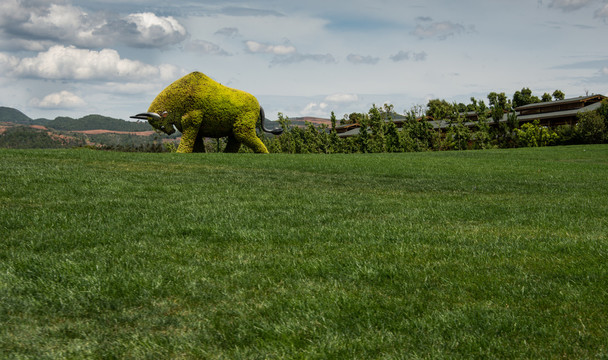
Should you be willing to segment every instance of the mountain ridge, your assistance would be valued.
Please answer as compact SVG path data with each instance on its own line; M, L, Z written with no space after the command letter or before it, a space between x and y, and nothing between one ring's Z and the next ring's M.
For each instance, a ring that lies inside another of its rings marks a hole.
M136 122L113 118L96 114L92 114L76 119L69 117L57 117L52 120L43 118L33 119L28 116L19 110L11 107L0 106L0 122L10 123L24 125L36 125L63 131L76 131L103 130L133 132L138 132L151 131L154 129L146 122Z

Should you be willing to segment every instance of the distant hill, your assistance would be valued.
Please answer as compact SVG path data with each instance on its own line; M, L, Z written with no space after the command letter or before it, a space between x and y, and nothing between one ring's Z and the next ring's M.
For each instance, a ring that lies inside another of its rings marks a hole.
M317 126L326 125L331 128L331 120L329 119L314 117L296 117L294 118L289 118L289 120L292 126L297 126L302 127L306 126L306 122L311 123Z
M16 109L8 107L0 107L0 122L28 125L38 125L57 130L66 131L104 130L117 131L133 132L150 131L154 129L146 122L135 122L112 118L100 115L88 115L79 119L75 119L68 117L58 117L53 120L43 119L38 119L34 120Z
M58 130L69 131L98 130L124 131L129 132L150 131L154 129L146 122L135 122L112 118L99 115L88 115L79 119L75 119L68 117L58 117L53 120L40 119L36 120L35 119L36 125L40 125Z
M88 115L78 119L67 117L58 117L53 120L43 119L33 119L16 109L8 107L0 107L0 122L28 125L38 125L55 130L66 131L79 131L102 130L126 132L140 132L151 131L154 129L146 122L135 122L112 118L100 115ZM289 119L292 126L305 127L307 122L317 126L326 125L330 128L331 124L330 119L315 117L297 117Z
M33 124L33 120L24 114L20 111L16 109L7 107L0 107L0 122L9 122L17 124L26 124L28 125Z
M155 144L165 141L175 141L175 138L162 140L147 122L135 122L112 118L100 115L88 115L78 119L67 117L58 117L53 120L43 119L32 119L17 109L6 107L0 107L0 148L69 148L81 146L93 146L97 147L110 146L127 146L134 147Z
M17 124L5 122L0 124L0 148L25 149L39 148L40 149L65 148L70 148L92 144L84 136L61 134L37 125L31 125Z

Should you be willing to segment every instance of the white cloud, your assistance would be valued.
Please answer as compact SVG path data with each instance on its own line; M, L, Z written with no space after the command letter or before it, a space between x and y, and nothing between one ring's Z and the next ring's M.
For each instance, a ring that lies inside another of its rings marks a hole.
M106 47L116 43L123 43L134 47L165 48L181 42L187 38L187 30L173 17L161 17L149 12L131 14L121 18L114 14L108 12L89 14L79 7L66 4L39 2L29 2L13 0L3 1L0 10L0 33L7 33L15 42L12 47L21 45L23 49L40 51L56 44L69 44L84 48Z
M604 75L608 75L608 67L604 67L602 70L602 72Z
M595 1L593 0L552 0L548 7L561 9L563 11L572 11L577 10Z
M11 12L3 12L1 23L2 29L15 38L28 40L30 48L43 46L50 41L87 45L91 47L100 46L104 40L94 35L95 30L104 25L106 20L91 16L79 8L69 5L51 3L48 7L40 6L27 7L23 2L12 2L7 5Z
M284 65L298 63L305 61L311 61L328 64L336 62L335 58L330 54L302 54L297 52L292 54L286 55L278 55L274 57L270 64L271 66L276 65Z
M193 40L188 42L184 49L190 51L201 53L206 55L227 56L232 55L226 51L216 44L207 41L201 40Z
M273 45L250 40L245 42L246 47L248 52L252 53L269 54L275 55L271 61L269 66L293 64L307 61L311 61L323 63L336 63L335 58L330 54L303 54L298 52L295 46L286 44L287 45Z
M302 114L306 114L312 116L326 116L327 114L327 109L329 105L327 103L323 102L318 103L314 102L310 102L301 112Z
M357 64L367 64L372 65L377 64L380 59L378 57L366 56L355 54L351 54L347 56L347 60L352 63Z
M238 7L233 6L229 7L226 7L221 10L221 13L226 15L233 16L254 17L275 16L279 17L283 17L284 15L274 10L258 9L251 8L247 7Z
M238 36L239 34L239 29L234 27L225 27L218 30L213 34L218 35L224 36L229 38L233 38Z
M419 25L416 28L412 33L414 35L422 39L436 38L442 40L444 40L451 36L474 31L474 27L469 25L468 29L464 26L460 24L456 24L449 21L445 21L443 22L439 22L433 23L427 26Z
M110 49L104 49L100 51L95 51L83 49L78 49L72 46L67 47L58 45L51 47L48 51L40 53L35 57L19 59L5 55L0 56L0 65L3 64L8 73L14 76L58 80L103 80L107 81L136 79L140 80L153 79L162 79L166 80L175 78L180 71L175 66L169 65L152 66L136 60L122 59L116 50Z
M271 45L250 40L245 42L248 51L252 53L262 53L278 55L285 55L292 54L296 53L296 48L291 45Z
M390 59L396 62L412 60L415 61L422 61L426 60L427 56L427 53L423 51L421 52L403 51L399 51L397 54L390 56Z
M337 94L333 94L326 97L324 101L335 103L344 103L357 102L359 99L358 95L354 94L338 93Z
M3 0L0 4L0 26L4 26L12 22L17 21L26 21L29 17L29 13L21 6L20 1L14 0Z
M17 57L8 55L3 53L0 53L0 69L3 73L7 73L8 72L19 64L19 60Z
M597 18L603 18L605 22L607 19L608 21L608 3L601 8L595 11L594 16Z
M76 95L70 92L66 91L62 91L50 94L46 96L41 100L35 98L30 101L31 105L38 108L49 109L59 109L81 107L86 105L85 101Z
M124 19L128 25L134 24L137 30L132 38L126 41L131 45L139 47L157 47L161 48L181 42L186 38L187 32L185 28L173 17L159 17L152 13L147 12L143 13L131 14Z
M162 82L157 83L151 82L108 82L101 84L96 84L87 87L89 88L103 93L128 95L138 95L150 93L155 91L163 86Z

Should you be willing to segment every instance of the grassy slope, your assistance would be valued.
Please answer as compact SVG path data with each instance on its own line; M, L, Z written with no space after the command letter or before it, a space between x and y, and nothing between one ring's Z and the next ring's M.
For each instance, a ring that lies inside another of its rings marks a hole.
M0 151L0 357L116 357L120 358L167 357L387 358L392 357L583 357L608 356L608 202L608 146L567 147L492 151L357 155L131 154L79 150L37 151Z

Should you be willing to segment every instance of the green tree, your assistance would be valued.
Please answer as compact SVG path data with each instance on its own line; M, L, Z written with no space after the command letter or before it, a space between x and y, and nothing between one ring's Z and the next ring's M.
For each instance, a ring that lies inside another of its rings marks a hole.
M532 95L532 91L528 88L522 88L521 91L517 91L514 93L512 103L514 108L530 104L537 103L541 102L541 99L536 96Z
M279 144L278 148L280 148L280 152L287 153L295 153L296 149L295 146L295 142L293 130L295 128L291 128L289 118L285 116L279 112L278 115L278 121L280 125L283 130L283 134L277 137Z
M355 124L360 123L361 119L366 115L364 114L354 112L350 114L345 114L343 119L342 119L340 123L341 125L348 124Z
M564 100L565 98L565 93L560 90L555 90L552 95L553 97L556 101L560 100Z
M369 120L366 116L362 116L359 121L360 125L359 129L359 133L357 137L357 150L362 153L366 153L370 152L370 145L369 147L370 140L370 136L368 130L369 124Z
M548 93L544 93L541 99L541 102L551 102L552 100L552 95Z
M378 152L380 153L385 151L385 142L384 129L385 125L383 115L378 107L374 104L368 113L369 125L370 129L372 133L369 145L369 150L372 152Z
M504 92L498 93L492 92L487 95L489 103L492 120L493 119L497 124L504 115L505 112L511 110L511 105Z
M457 103L459 104L454 104L454 106L457 112L460 113L466 113L468 110L468 106L463 103Z
M337 120L334 112L332 110L330 119L331 123L331 128L329 136L329 150L331 153L335 153L342 152L341 141L341 140L337 134L336 127L336 122Z
M458 116L457 120L450 125L445 136L444 141L443 148L446 150L464 150L469 149L469 144L471 140L472 136L470 128L464 124L464 118Z
M477 115L476 131L472 134L472 138L475 148L480 149L486 149L491 147L491 139L490 127L487 120L488 109L486 107L484 101L477 101L473 98L471 98L471 108Z
M402 150L399 134L397 127L393 121L387 123L385 135L386 144L386 148L385 148L387 152L401 152Z
M306 121L306 126L303 135L302 153L328 153L328 146L327 125L324 125L319 128L312 123Z
M443 120L449 118L453 112L452 105L445 100L436 99L428 100L427 106L426 115L431 118L435 120Z

